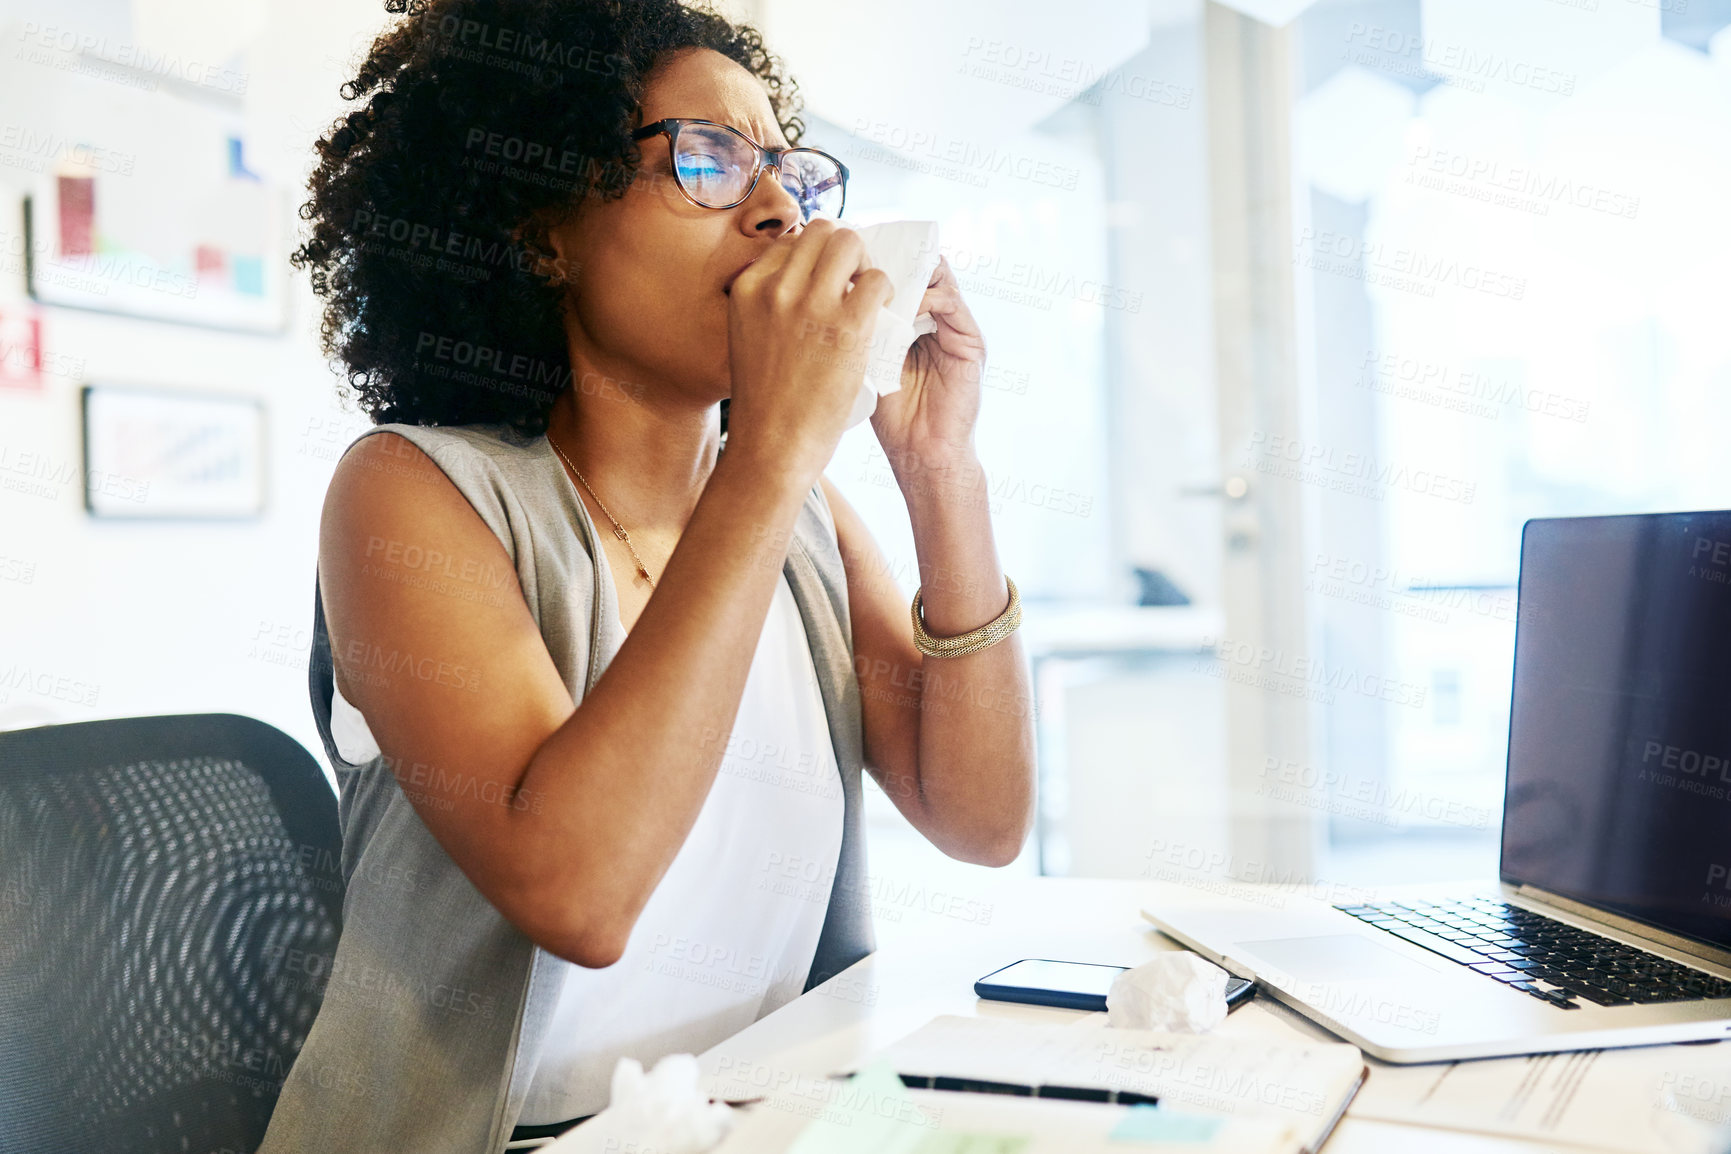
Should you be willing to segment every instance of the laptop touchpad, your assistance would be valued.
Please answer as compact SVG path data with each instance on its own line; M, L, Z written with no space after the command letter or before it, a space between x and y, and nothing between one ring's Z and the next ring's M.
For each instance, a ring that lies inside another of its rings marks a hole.
M1435 978L1435 970L1365 937L1350 934L1239 942L1237 950L1247 954L1246 961L1264 960L1290 977L1312 982L1425 980Z

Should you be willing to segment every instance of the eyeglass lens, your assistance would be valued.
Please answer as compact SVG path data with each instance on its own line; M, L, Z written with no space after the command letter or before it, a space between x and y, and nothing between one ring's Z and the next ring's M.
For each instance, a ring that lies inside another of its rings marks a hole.
M754 145L742 135L724 126L689 124L680 127L674 150L675 171L682 187L699 203L718 208L733 205L743 198L753 179L758 154ZM835 162L823 154L805 149L782 154L777 169L783 187L797 200L806 219L839 216L843 194L841 174Z

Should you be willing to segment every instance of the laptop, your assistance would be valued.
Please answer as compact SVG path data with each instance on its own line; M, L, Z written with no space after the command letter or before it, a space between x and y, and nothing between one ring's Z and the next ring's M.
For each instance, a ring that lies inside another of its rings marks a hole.
M1731 511L1531 520L1523 530L1499 885L1423 888L1394 900L1335 905L1305 899L1276 909L1211 897L1143 914L1161 930L1380 1059L1399 1064L1731 1038Z

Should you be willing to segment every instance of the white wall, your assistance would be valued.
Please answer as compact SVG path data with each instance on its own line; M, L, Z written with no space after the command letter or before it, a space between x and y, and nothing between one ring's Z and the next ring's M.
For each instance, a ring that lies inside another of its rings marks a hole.
M366 422L337 408L334 377L316 349L316 304L302 278L294 278L288 330L277 336L251 336L58 308L35 308L24 295L20 199L53 171L52 155L41 174L28 170L33 158L15 149L0 162L0 317L36 311L54 372L36 389L0 387L0 478L32 478L25 492L0 487L0 728L141 714L231 711L266 720L320 753L307 698L306 674L319 510L336 453ZM255 521L95 521L83 510L78 392L86 381L223 391L260 398L268 411L268 496L265 514ZM246 106L235 112L251 168L289 188L285 216L301 198L315 136L343 105L336 90L386 15L374 0L270 0L233 6L234 33L246 36L249 10L263 7L262 22L237 65L246 75ZM26 60L23 48L49 26L124 44L138 35L126 3L62 1L53 4L0 2L0 126L72 133L103 146L101 124L59 125L25 111L87 104L92 85L112 88L111 99L126 100L126 86ZM224 30L201 26L186 33L208 44Z

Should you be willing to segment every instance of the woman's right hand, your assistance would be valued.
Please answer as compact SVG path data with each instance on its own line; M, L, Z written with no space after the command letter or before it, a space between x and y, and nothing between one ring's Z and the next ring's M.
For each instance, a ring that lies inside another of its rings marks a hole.
M729 332L732 387L729 414L729 451L750 455L761 451L808 488L831 458L862 383L878 311L894 294L889 276L871 265L857 232L828 220L816 220L772 243L757 260L737 275L730 289Z

